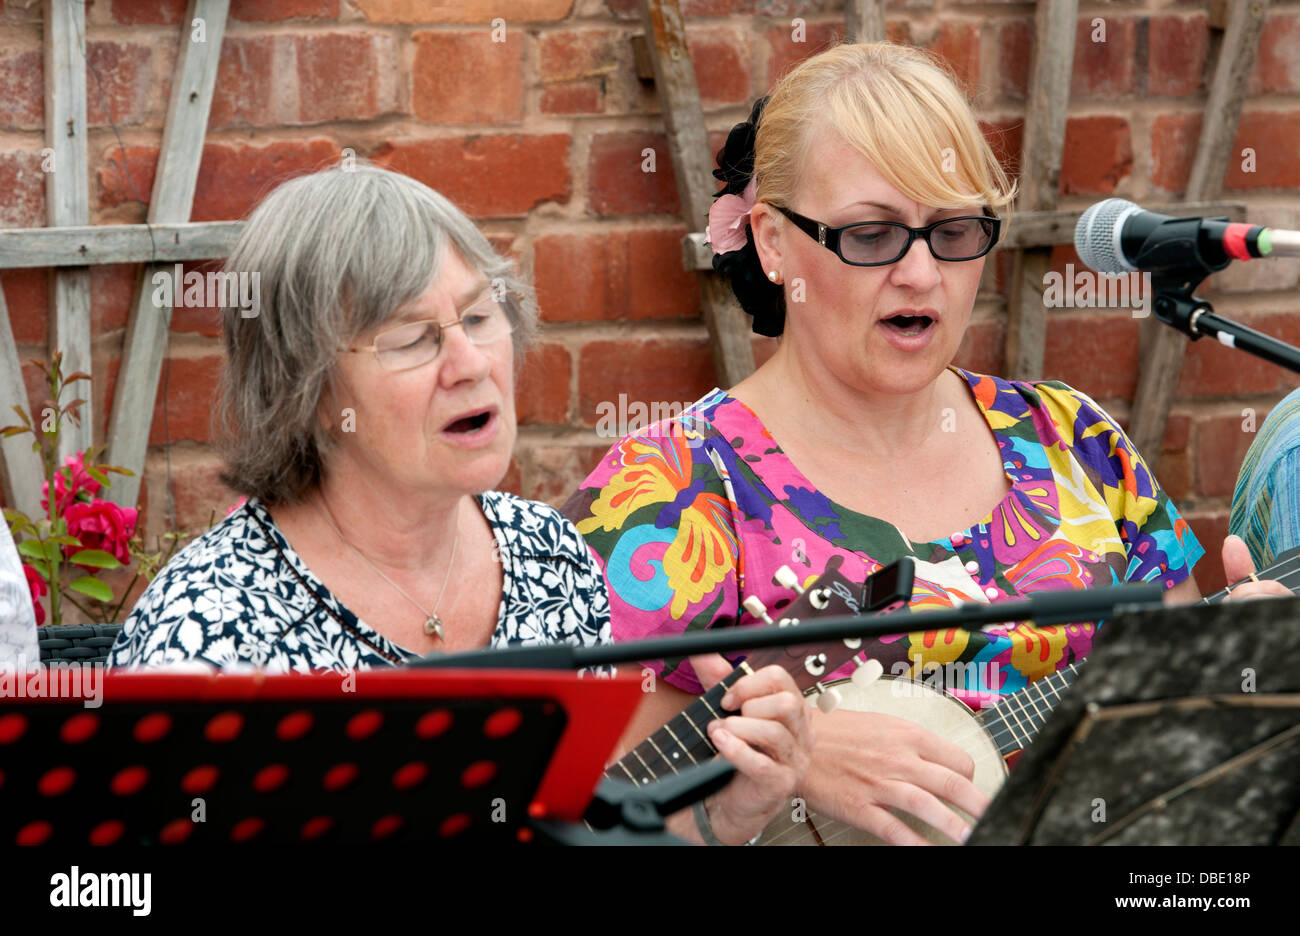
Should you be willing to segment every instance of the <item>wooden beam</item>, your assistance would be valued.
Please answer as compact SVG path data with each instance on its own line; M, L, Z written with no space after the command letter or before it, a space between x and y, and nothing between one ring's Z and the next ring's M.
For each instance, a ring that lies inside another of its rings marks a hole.
M179 51L149 211L149 222L187 222L191 211L230 0L189 0L187 13L182 22ZM171 269L154 263L144 265L126 335L123 361L117 383L107 439L109 460L136 473L116 478L108 494L119 505L134 507L137 503L172 311L171 306L159 308L153 301L153 274L161 271L171 276ZM202 22L202 36L194 24ZM173 283L173 291L179 291L181 283Z
M850 0L845 4L846 42L863 43L885 41L886 35L885 0Z
M0 229L0 269L90 266L108 264L191 261L223 258L228 256L243 229L244 221L162 223L158 224L105 225L51 228Z
M0 440L0 450L5 504L21 510L34 520L42 515L40 511L41 484L44 479L40 458L32 449L32 437L24 435ZM12 407L20 404L39 425L40 414L31 412L3 290L0 288L0 427L21 422Z
M1083 209L1016 213L1008 230L1003 235L997 249L1011 250L1073 244L1075 230ZM1212 202L1158 203L1143 206L1154 212L1178 216L1228 217L1231 221L1245 221L1246 207L1245 202L1216 201ZM711 269L711 250L706 244L706 236L702 231L684 235L682 243L684 267L689 270Z
M713 163L695 74L687 46L684 23L676 0L642 0L642 11L657 88L668 134L670 155L688 231L705 224L717 185L712 175ZM714 359L720 385L727 389L754 371L750 321L731 295L729 286L714 272L700 274L704 318L710 334Z
M63 0L46 0L44 11L44 57L46 141L52 152L52 171L46 173L47 222L51 226L86 225L89 219L85 33L85 4ZM62 372L92 372L89 271L84 269L54 271L50 293L49 342L50 352L63 352ZM60 434L60 457L88 448L93 440L93 407L85 382L73 385L64 404L75 398L70 392L86 393L86 401L80 409L80 426L68 420Z
M1227 168L1260 36L1268 8L1268 0L1229 4L1228 21L1206 105L1201 134L1186 193L1188 201L1205 201L1218 196ZM1172 400L1180 377L1187 337L1153 317L1144 323L1142 366L1128 430L1131 441L1152 470L1157 466Z
M1040 0L1035 11L1035 32L1029 99L1024 136L1018 205L1032 211L1045 211L1056 207L1070 90L1079 0ZM1035 247L1016 253L1010 283L1005 353L1006 375L1018 379L1034 379L1042 376L1046 328L1046 311L1043 304L1044 278L1050 268L1050 249Z

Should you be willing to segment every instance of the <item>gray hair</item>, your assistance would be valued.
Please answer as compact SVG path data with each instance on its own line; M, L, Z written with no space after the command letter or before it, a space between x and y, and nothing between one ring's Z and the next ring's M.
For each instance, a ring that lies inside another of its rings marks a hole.
M335 442L318 417L318 402L330 386L339 349L352 343L357 336L390 320L401 306L418 298L435 281L444 246L452 246L469 266L485 276L504 299L512 323L516 373L536 328L537 308L533 293L464 213L438 192L402 174L361 162L292 179L272 191L253 212L226 263L225 273L257 273L257 314L250 318L238 307L224 307L221 313L225 361L214 423L227 467L220 478L234 491L272 503L297 501L321 480L324 460Z

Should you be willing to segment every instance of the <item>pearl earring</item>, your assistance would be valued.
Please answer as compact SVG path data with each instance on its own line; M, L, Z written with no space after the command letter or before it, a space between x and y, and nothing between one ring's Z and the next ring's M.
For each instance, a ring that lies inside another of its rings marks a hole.
M777 271L773 270L768 272L767 276L771 282L776 283L779 281L779 275Z

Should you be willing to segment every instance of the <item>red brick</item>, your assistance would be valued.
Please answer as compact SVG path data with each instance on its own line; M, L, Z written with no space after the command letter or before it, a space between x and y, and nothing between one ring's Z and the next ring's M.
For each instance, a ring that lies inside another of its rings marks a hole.
M752 93L752 81L749 64L753 57L743 36L731 28L692 31L688 36L689 51L694 68L702 102L705 106L748 103Z
M523 116L522 32L507 30L505 42L493 42L491 29L424 32L414 34L414 51L412 107L417 119L440 124L518 123Z
M617 408L620 394L625 394L628 403L639 402L650 404L689 403L717 385L717 376L708 339L702 336L698 339L670 338L639 341L631 339L589 341L582 347L579 357L579 387L578 416L583 425L594 426L599 420L598 404L611 403Z
M264 147L214 143L205 145L196 187L194 205L191 217L192 221L235 220L245 217L260 200L280 183L294 176L324 167L338 160L339 149L331 140L304 140L278 141ZM114 146L99 173L99 204L103 207L112 207L134 199L127 183L120 152ZM146 203L152 190L158 151L152 147L128 146L125 160L132 180Z
M619 66L618 45L625 35L619 30L604 28L576 28L548 32L539 37L538 48L539 75L543 83L609 74Z
M964 88L968 94L973 94L978 85L980 76L980 29L977 23L943 21L928 48L950 66L956 74L959 86Z
M1191 416L1186 413L1171 413L1167 419L1165 435L1162 441L1162 452L1175 452L1187 449L1190 441Z
M42 156L37 152L13 151L0 154L0 192L4 193L0 201L0 227L43 227L46 221L45 194L45 178L42 169Z
M1102 17L1085 16L1078 19L1071 82L1071 98L1075 100L1093 97L1110 97L1134 93L1135 88L1137 20L1133 17L1105 17L1105 42L1093 41L1093 19Z
M1186 17L1175 15L1151 17L1149 28L1149 72L1147 88L1150 95L1179 96L1197 93L1204 89L1209 42L1209 30L1207 18L1200 14Z
M1163 452L1160 456L1155 472L1157 482L1165 492L1177 505L1192 494L1192 461L1191 454L1185 450L1174 452Z
M281 37L269 36L232 36L227 34L223 41L208 126L212 129L238 125L265 126L280 122L275 109L277 83L274 79L275 49Z
M998 29L998 44L999 88L1002 95L1013 100L1023 100L1027 92L1032 54L1034 26L1032 18L1015 18L1001 23Z
M180 25L187 8L187 0L112 0L111 11L113 21L120 24L139 25Z
M592 81L569 82L543 87L539 106L542 114L559 116L568 115L601 113L604 108L604 95L600 84Z
M1294 143L1300 136L1300 111L1282 112L1264 112L1256 111L1242 114L1224 182L1225 189L1238 190L1269 188L1300 188L1300 154ZM1243 172L1243 151L1248 148L1253 149L1255 161L1254 172Z
M1300 15L1293 11L1276 11L1267 16L1260 38L1248 91L1248 96L1273 93L1290 94L1300 91Z
M210 420L223 360L221 354L214 353L195 358L171 357L170 362L170 374L166 375L166 421L170 439L164 432L163 394L164 378L160 374L158 397L150 430L149 445L157 445L184 440L206 443L212 440Z
M571 194L571 180L568 165L569 136L565 134L530 135L500 134L436 140L410 140L386 143L371 156L375 162L409 175L436 189L473 217L514 217L526 215L535 206L546 201L567 202Z
M202 533L225 518L227 510L239 501L240 496L222 483L219 477L224 468L222 461L216 455L193 452L179 458L172 456L171 489L177 524L182 530ZM148 479L156 485L156 498L158 503L166 505L166 466L157 464L160 459L154 458L149 468Z
M90 267L90 286L92 335L98 336L126 328L133 301L135 287L140 271L139 264L115 264L111 265L99 265Z
M550 22L567 18L574 6L574 0L454 0L444 0L432 3L428 0L352 0L352 5L369 21L379 23L466 23L480 25L497 17L506 18L509 29L529 22Z
M392 38L386 35L346 32L302 34L294 38L297 66L299 119L304 122L370 119L395 108L389 84L381 85L380 76L391 74L397 54Z
M0 272L0 286L3 290L10 323L16 344L32 344L43 345L47 342L46 328L48 309L48 298L47 287L49 272L44 269L13 269Z
M1199 560L1193 570L1196 581L1202 595L1212 594L1220 590L1227 584L1224 576L1221 555L1222 543L1228 532L1229 514L1224 513L1203 513L1184 515L1198 541L1205 550L1205 556Z
M523 497L549 503L559 509L596 466L606 451L603 447L580 447L561 445L538 445L531 450L529 464L525 477Z
M179 333L191 333L209 337L216 337L220 335L221 329L220 309L214 306L183 304L172 309L170 327L171 331ZM200 262L191 262L182 264L182 284L185 276L192 271L202 274L206 277L206 273L219 271L222 265L220 259Z
M1003 365L1005 338L1005 323L1001 318L972 322L968 327L954 359L954 364L976 373L989 374L1000 374L1003 370Z
M26 50L6 49L0 52L0 128L25 130L44 129L44 86L42 53L35 49Z
M1197 490L1204 496L1232 496L1241 463L1267 413L1259 410L1254 416L1254 431L1247 431L1248 417L1240 412L1205 418L1196 423Z
M152 51L145 45L127 42L92 41L87 44L88 71L87 78L87 120L90 127L108 127L110 119L117 126L141 124L146 119L150 101L150 91L153 84L152 63Z
M518 407L517 417L519 425L538 424L563 424L567 422L572 368L572 356L564 346L556 343L541 343L527 350L515 395Z
M665 135L634 131L610 131L596 134L592 139L588 165L588 209L599 215L644 214L656 213L675 214L681 210L670 153ZM654 171L645 171L642 166L653 167Z
M539 237L535 244L534 277L544 320L558 322L697 317L701 308L696 275L682 267L680 241L685 232L683 226L666 229L603 230L592 234L552 234Z
M232 20L247 22L276 22L291 19L337 19L339 15L339 0L232 0L229 15Z
M1128 314L1084 314L1049 311L1043 370L1046 378L1061 380L1096 399L1131 399L1135 391L1140 362L1139 349L1139 321Z
M1129 121L1121 117L1095 116L1070 118L1067 123L1060 182L1060 194L1112 194L1117 184L1131 172L1133 159Z
M1152 184L1170 193L1180 192L1186 188L1201 130L1202 117L1198 114L1160 114L1153 119L1151 127L1151 167L1150 172Z
M1179 397L1209 397L1255 395L1276 393L1292 387L1296 383L1290 372L1243 351L1226 347L1211 337L1188 343L1177 391ZM1300 343L1300 314L1276 313L1271 314L1243 313L1230 316L1239 323L1291 344Z
M783 24L769 27L764 34L769 47L767 82L769 90L778 79L806 59L842 41L844 34L843 22L830 23L810 23L803 26L803 41L795 42L794 37L795 27Z

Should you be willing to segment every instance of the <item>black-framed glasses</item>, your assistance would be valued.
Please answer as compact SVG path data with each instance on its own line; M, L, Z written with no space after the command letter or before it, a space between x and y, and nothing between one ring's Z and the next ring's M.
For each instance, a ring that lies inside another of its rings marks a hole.
M499 297L494 288L472 302L455 321L444 324L435 319L406 322L381 331L370 345L346 347L339 350L356 353L371 352L384 371L396 372L423 366L437 357L443 345L443 332L460 324L471 344L480 345L490 344L511 334L514 328L507 305L512 293Z
M809 218L782 206L774 206L797 227L848 264L867 267L893 264L904 257L916 239L925 240L933 256L939 260L957 262L977 259L987 254L996 243L1000 232L1001 219L991 215L967 216L945 219L920 228L913 228L897 222L862 222L836 227Z

